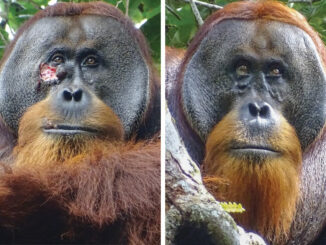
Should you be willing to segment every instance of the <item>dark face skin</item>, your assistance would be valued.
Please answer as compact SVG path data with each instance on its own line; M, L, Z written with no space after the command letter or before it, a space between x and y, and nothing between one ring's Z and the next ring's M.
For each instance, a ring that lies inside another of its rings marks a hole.
M250 135L261 132L272 132L277 125L280 113L294 127L303 150L315 139L320 132L325 122L325 108L326 76L322 66L321 60L311 39L304 31L294 26L274 21L265 21L225 20L218 24L208 33L187 65L182 86L183 106L189 122L204 142L214 126L231 110L236 110L239 122L246 127Z
M111 107L118 116L123 124L126 136L130 135L137 127L145 112L149 97L149 73L148 68L138 46L132 39L130 35L124 28L122 24L112 18L88 15L90 16L59 17L45 18L38 21L20 36L8 59L3 66L0 75L0 114L11 129L17 132L19 120L26 109L37 102L43 99L49 94L57 99L53 100L53 109L64 116L69 110L69 115L77 121L81 111L87 111L88 104L91 100L90 94L94 94L106 104ZM42 83L38 90L38 84L40 72L39 65L45 62L64 74L58 84L48 84ZM69 99L65 90L73 94L73 93L81 90L83 95L81 100L77 92L76 109L65 104Z

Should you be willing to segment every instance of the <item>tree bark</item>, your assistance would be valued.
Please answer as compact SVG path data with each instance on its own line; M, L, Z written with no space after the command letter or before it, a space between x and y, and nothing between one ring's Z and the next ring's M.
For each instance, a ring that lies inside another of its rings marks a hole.
M262 238L253 233L246 233L241 227L237 226L231 216L223 210L218 201L207 191L202 182L200 170L196 164L190 158L178 133L170 113L166 108L166 245L179 244L200 244L204 245L208 244L229 245L264 245L265 243Z

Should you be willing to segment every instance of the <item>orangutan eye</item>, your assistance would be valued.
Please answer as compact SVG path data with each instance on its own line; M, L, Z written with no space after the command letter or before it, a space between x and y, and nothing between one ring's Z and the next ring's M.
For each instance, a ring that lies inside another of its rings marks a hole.
M84 60L82 64L82 66L94 67L98 66L99 62L98 64L98 60L95 56L91 55L92 56L87 56Z
M247 76L249 72L248 66L246 65L241 65L237 67L236 70L236 74L239 76Z
M282 76L283 76L284 67L281 63L277 62L273 63L269 65L266 72L266 76L270 78L278 78Z
M278 77L281 76L281 72L279 68L271 68L273 69L269 70L268 76Z
M65 60L64 56L60 53L57 53L53 55L51 59L51 61L53 64L54 65L58 65L65 62Z
M250 75L251 71L250 66L250 62L246 60L242 59L239 59L234 66L234 72L237 79L240 80L246 78Z

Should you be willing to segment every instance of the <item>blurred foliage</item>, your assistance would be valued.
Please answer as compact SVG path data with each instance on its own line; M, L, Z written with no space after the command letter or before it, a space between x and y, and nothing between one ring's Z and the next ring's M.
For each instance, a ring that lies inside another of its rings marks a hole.
M182 0L166 0L166 45L179 48L186 48L194 36L198 29L198 25L195 18L189 3ZM294 3L290 1L281 0L290 7L294 8L305 16L310 24L312 26L319 32L324 43L326 44L326 0L305 0L298 2L298 0ZM199 5L197 5L201 15L204 20L216 10ZM228 3L237 1L235 0L202 0L200 1L223 6Z
M6 44L8 44L21 24L32 16L38 11L45 8L50 3L56 1L44 0L0 0L0 57L2 57ZM143 32L151 48L152 54L155 63L159 68L160 60L160 16L161 0L129 0L128 15L136 25L145 22L140 28ZM102 2L110 3L118 7L122 12L126 13L126 0L106 0ZM56 2L91 2L88 0L59 0Z

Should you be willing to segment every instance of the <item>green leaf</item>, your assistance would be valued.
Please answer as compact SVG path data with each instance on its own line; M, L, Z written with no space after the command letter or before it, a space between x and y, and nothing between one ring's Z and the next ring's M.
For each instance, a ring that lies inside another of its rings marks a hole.
M159 5L158 7L145 11L147 10L144 10L144 17L148 19L149 19L157 15L160 15L161 9Z
M150 47L152 52L152 56L156 64L160 64L160 53L161 51L160 46L161 48L160 42L161 38L160 33L160 14L158 14L152 18L145 23L141 28L141 30L144 34Z
M168 46L172 46L181 48L183 47L187 47L189 42L193 37L197 30L197 24L195 18L189 5L183 7L175 10L180 18L181 19L177 19L173 13L172 15L169 11L165 12L167 13L166 27L167 25L166 34L167 36L166 41Z
M160 0L129 0L129 16L134 23L139 23L146 19L148 21L140 28L144 31L152 52L155 63L160 62ZM5 1L0 0L0 10L3 14L8 16L8 25L14 32L28 19L36 13L41 7L41 5L46 6L50 0L20 0L12 1L9 11L5 11ZM118 7L124 14L126 11L126 0L103 0L106 2ZM5 38L3 42L0 37L0 57L2 56L3 50L4 42L8 41L8 33L4 30L4 26L0 26L0 30ZM89 0L58 0L58 2L89 2Z
M186 48L197 31L197 24L195 20L194 16L189 4L181 0L166 0L166 44L170 46L182 48ZM325 44L326 42L326 0L314 0L312 4L310 3L296 3L291 5L295 9L301 13L307 18L309 23L320 35ZM197 5L201 15L204 20L214 11L210 9L202 6ZM237 1L238 0L201 0L203 1L216 4L222 6L224 6L229 3ZM286 4L288 4L288 0L280 0Z
M165 6L166 6L167 11L168 11L173 15L179 20L181 20L180 16L178 14L175 10L175 9L170 6L166 4Z
M49 0L33 0L33 2L39 6L43 5L46 6L48 5Z
M2 57L5 49L6 45L7 44L9 43L9 39L8 34L3 28L0 28L1 37L0 38L0 57Z

